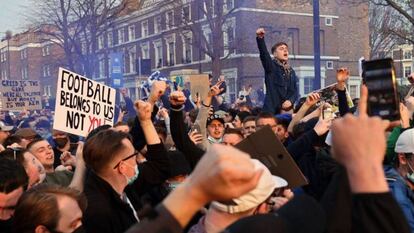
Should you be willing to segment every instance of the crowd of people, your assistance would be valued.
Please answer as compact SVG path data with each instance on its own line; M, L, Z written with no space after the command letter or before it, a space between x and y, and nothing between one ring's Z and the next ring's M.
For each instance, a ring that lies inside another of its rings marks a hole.
M273 60L264 41L265 29L257 29L257 42L265 74L266 95L260 95L264 106L252 106L250 99L251 88L243 88L236 102L227 104L222 97L226 91L224 80L212 81L207 97L191 101L186 91L171 91L165 81L153 81L146 100L132 100L125 90L121 90L124 104L114 125L100 125L83 138L53 129L53 112L45 110L38 112L23 111L19 114L2 110L0 117L0 232L30 233L73 233L86 232L90 233L187 232L192 233L295 232L322 233L326 232L403 233L414 232L414 131L413 127L414 97L409 92L400 105L401 122L389 122L367 114L368 89L363 85L357 108L349 108L346 93L346 83L350 72L345 68L338 69L335 90L338 96L339 114L323 115L324 110L330 107L316 91L298 100L295 73L288 63L288 46L284 43L277 43L272 48ZM306 186L293 188L285 178L272 174L266 164L237 149L237 144L264 128L270 128L292 157L308 182Z

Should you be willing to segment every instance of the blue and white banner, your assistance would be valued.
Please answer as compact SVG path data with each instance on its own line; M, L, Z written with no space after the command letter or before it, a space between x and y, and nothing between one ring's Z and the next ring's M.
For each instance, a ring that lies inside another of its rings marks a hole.
M110 55L111 63L110 72L111 82L111 86L114 88L122 88L123 86L123 70L122 72L123 64L123 53L121 52L117 52L115 53L111 53Z

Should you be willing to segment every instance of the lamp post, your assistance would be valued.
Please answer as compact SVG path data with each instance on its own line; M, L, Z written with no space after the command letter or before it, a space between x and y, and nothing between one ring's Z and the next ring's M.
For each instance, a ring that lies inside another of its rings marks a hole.
M321 73L320 42L320 25L319 4L319 0L313 0L313 20L314 48L314 85L312 89L317 90L321 88Z
M9 30L7 30L6 33L6 37L5 37L7 41L7 62L8 66L7 70L8 68L7 74L8 72L7 78L9 79L11 78L10 63L10 40L12 37L12 32Z

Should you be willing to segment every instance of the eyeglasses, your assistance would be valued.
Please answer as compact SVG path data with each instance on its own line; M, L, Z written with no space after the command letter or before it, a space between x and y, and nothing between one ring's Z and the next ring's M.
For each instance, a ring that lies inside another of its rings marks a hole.
M121 162L125 161L135 156L135 157L139 155L139 152L135 152L134 154L130 155L127 157L121 160L115 165L113 169L115 169L119 166Z

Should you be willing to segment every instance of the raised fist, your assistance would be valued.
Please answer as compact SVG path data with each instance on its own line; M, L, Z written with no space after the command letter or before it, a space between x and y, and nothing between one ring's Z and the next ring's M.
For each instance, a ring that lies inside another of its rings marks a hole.
M258 28L256 32L257 37L262 38L264 38L265 33L265 29L263 28Z

